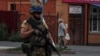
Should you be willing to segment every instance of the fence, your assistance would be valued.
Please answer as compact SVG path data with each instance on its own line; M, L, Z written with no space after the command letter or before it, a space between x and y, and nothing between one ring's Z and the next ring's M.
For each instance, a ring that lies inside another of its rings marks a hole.
M57 30L58 32L58 25L57 21L58 23L57 15L45 15L44 17L47 24L49 28L51 34L55 43L59 42L58 41L57 34L58 36Z
M0 23L3 23L7 25L8 31L10 33L13 31L17 32L15 31L17 31L17 27L18 25L17 24L19 23L18 18L18 13L15 11L0 11Z

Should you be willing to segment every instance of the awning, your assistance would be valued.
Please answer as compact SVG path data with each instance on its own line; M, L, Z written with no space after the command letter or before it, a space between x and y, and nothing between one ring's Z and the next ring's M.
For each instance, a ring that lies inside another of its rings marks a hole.
M62 2L67 3L91 3L98 4L99 3L100 5L100 0L62 0Z
M100 7L100 4L90 4L98 7Z

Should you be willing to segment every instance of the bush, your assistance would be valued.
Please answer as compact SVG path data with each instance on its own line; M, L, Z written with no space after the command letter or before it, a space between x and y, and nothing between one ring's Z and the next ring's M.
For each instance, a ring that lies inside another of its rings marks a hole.
M6 24L2 23L0 23L0 40L7 40L8 38L8 32Z
M12 32L12 33L8 40L11 41L17 41L17 42L21 41L21 39L18 31L16 34L16 32Z

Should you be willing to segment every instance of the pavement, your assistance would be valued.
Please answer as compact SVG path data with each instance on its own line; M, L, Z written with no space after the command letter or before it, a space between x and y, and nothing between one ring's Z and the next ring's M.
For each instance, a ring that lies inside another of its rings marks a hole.
M20 47L21 46L21 42L17 42L5 41L0 41L0 50L2 50L12 48Z
M100 56L100 46L88 46L74 45L68 45L68 48L76 52L74 53L76 54L73 54L69 53L71 54L65 53L63 53L60 55L65 56ZM0 50L8 49L9 48L13 48L20 47L21 46L21 42L14 42L4 41L0 41ZM0 56L25 56L25 54L21 53L8 53L0 52ZM57 54L53 54L52 56L57 56Z

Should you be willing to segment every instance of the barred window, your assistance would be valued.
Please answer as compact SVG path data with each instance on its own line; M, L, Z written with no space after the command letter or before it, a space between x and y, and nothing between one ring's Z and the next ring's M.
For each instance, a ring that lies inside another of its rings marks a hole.
M100 32L100 15L98 14L92 15L94 14L90 15L90 20L89 18L90 24L90 32Z
M10 6L10 10L16 10L16 4L11 4Z

